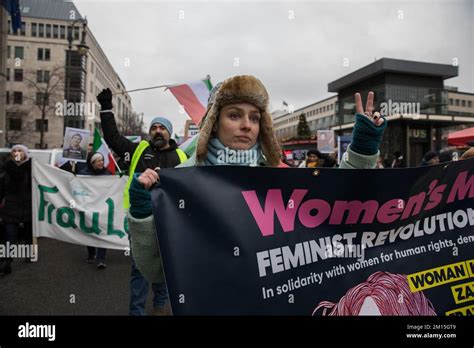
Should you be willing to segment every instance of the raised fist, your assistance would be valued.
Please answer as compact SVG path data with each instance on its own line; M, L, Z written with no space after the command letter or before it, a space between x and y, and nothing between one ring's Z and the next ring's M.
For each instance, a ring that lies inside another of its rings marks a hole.
M97 99L101 106L101 110L111 110L112 108L112 93L110 89L109 88L105 88L107 89L103 89L97 96Z

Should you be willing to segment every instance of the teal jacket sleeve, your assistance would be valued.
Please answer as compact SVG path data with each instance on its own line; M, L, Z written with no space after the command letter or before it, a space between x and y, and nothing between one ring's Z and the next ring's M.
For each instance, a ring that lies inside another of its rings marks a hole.
M377 160L379 156L379 146L382 139L382 136L387 126L387 120L380 126L376 126L373 122L363 115L357 113L354 128L352 135L352 141L343 156L340 164L340 168L347 169L371 169L376 167Z
M164 282L164 275L158 241L156 235L154 220L153 214L145 218L135 218L127 211L127 215L129 226L130 240L130 244L134 260L138 269L150 283Z
M379 151L373 155L363 155L353 151L350 146L350 144L343 156L339 168L344 169L372 169L376 167L377 160L379 155Z

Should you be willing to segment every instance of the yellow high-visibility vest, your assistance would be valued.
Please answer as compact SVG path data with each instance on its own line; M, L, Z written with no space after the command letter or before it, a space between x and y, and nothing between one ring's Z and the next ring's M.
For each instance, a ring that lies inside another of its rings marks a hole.
M145 150L150 145L148 141L142 140L139 144L132 157L131 164L129 170L129 177L124 190L123 207L125 209L129 209L130 205L129 190L138 162L141 156ZM181 163L185 162L188 158L184 151L178 148L177 147L176 152Z

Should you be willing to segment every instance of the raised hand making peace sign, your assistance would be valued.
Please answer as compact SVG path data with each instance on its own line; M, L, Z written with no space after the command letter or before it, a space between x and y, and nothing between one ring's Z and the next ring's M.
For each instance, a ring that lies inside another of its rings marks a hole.
M361 95L358 93L355 94L355 100L356 112L360 114L364 115L369 119L377 126L379 126L383 124L385 120L381 117L380 112L376 111L375 113L374 110L374 106L373 108L374 100L374 92L370 91L369 91L367 99L366 107L364 112Z

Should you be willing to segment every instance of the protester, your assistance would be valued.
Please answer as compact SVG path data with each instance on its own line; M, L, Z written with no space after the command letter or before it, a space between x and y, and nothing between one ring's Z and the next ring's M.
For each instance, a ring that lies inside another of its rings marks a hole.
M4 226L4 237L5 243L16 244L21 237L19 232L23 230L24 239L26 244L32 245L32 191L31 160L29 157L29 149L23 145L16 145L12 147L9 160L5 163L3 176L0 180L0 200L1 204L0 213ZM0 265L0 273L11 274L11 268L12 258L5 258Z
M438 158L439 156L439 163L444 163L458 160L458 155L457 151L448 149L440 152Z
M78 174L81 175L112 175L109 171L104 165L104 158L102 154L98 152L88 154L87 167L82 169ZM89 246L87 248L88 252L88 256L86 260L87 263L92 263L97 262L97 269L101 270L106 268L105 258L106 258L106 248L97 248Z
M334 167L336 164L336 160L330 156L331 155L321 153L319 150L309 150L306 155L307 155L307 159L300 164L298 168L305 168L326 167Z
M402 168L406 167L406 164L403 156L400 151L395 151L393 155L393 160L390 166L392 168Z
M317 167L318 162L318 158L316 150L309 150L306 154L306 160L302 161L299 165L298 168L313 168Z
M129 210L129 189L134 172L141 173L150 168L172 168L187 160L186 154L178 148L176 143L171 137L173 130L171 122L163 117L155 117L151 122L149 130L149 140L143 140L139 143L134 143L119 133L112 110L112 91L107 88L100 92L97 99L101 106L100 117L105 140L108 145L116 154L129 163L129 178L124 191L124 208ZM133 254L131 253L132 268L130 282L130 290L131 294L129 315L144 315L149 285L147 281L136 267ZM152 284L154 295L154 315L170 314L167 304L168 298L166 285L163 279Z
M468 159L474 157L474 147L472 147L467 150L461 155L460 160L463 160Z
M258 160L239 164L247 166L281 167L281 151L274 133L271 116L268 110L269 101L267 91L261 82L253 76L236 76L226 80L212 89L205 117L201 123L196 153L185 163L177 167L225 165L235 164L219 161L218 151L229 150L256 151ZM131 247L136 258L137 266L148 279L155 281L163 279L163 272L152 212L151 196L148 190L160 179L156 171L146 170L142 175L134 174L130 190L131 205L129 213L129 228L132 238ZM355 97L357 114L352 141L341 162L341 168L374 168L379 154L378 148L386 125L385 119L376 113L372 114L374 93L369 93L365 114L362 105L361 95L357 93Z
M425 166L439 164L440 162L439 158L439 154L435 151L428 151L424 156L421 163L421 166Z
M461 155L460 160L463 160L468 159L474 157L474 140L466 142L468 143L465 144L470 147Z
M60 166L59 168L68 172L72 173L76 175L77 174L83 169L87 167L87 162L78 162L71 160L69 160ZM88 155L93 152L93 144L89 142L87 151Z
M289 167L292 167L292 165L289 160L288 160L286 155L284 151L282 149L281 156L281 162Z

